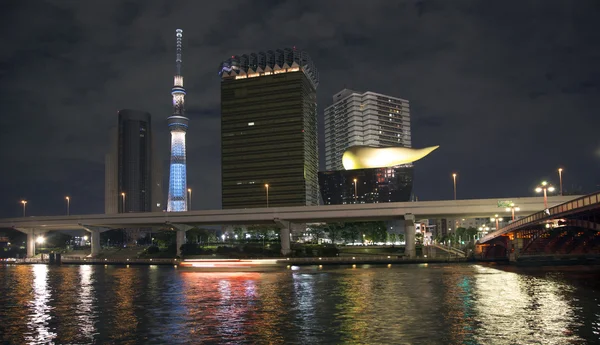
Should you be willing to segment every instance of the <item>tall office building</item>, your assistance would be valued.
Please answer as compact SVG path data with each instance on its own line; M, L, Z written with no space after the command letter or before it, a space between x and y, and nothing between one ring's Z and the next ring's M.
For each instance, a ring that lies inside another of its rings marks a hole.
M185 110L185 97L186 93L183 87L183 76L181 75L182 59L182 29L176 29L176 73L174 79L174 85L171 92L172 96L173 114L168 119L168 124L171 134L171 148L170 169L169 188L167 210L169 212L174 212L187 211L188 207L187 192L186 145L186 135L189 119L184 116Z
M296 47L234 56L220 64L219 73L221 79L222 195L222 209L282 206L318 205L318 164L316 90L318 86L318 72L308 54L294 48Z
M385 147L394 146L411 147L410 115L409 102L399 98L367 91L363 93L345 89L333 96L333 104L325 109L325 150L326 170L343 170L342 155L347 148L354 146L364 146Z
M118 112L118 127L110 132L110 152L106 155L105 166L105 210L106 214L130 212L146 212L159 211L163 208L160 167L159 163L154 157L154 144L150 114L142 111L126 109Z

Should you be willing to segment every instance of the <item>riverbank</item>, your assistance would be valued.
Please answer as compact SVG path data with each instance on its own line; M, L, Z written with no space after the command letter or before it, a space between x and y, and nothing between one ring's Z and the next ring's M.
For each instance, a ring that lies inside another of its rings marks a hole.
M288 269L294 266L358 265L371 264L381 265L398 264L452 263L460 263L468 261L463 258L448 258L444 259L418 258L411 259L399 256L343 256L341 257L322 257L288 258L248 259L186 259L182 260L178 259L110 259L106 258L102 259L86 258L62 258L61 263L53 263L55 265L170 265L184 268L203 269L209 269L214 270L220 268L229 270L238 267L243 270L254 269ZM10 261L4 261L4 263L13 264L51 264L48 260L44 260L37 258L31 258L27 259L14 259Z

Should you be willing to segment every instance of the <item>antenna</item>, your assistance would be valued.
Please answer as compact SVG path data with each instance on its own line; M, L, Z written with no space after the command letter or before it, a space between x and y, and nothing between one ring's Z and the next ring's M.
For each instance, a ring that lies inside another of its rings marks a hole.
M182 40L183 30L181 29L176 29L176 74L181 76L182 56Z

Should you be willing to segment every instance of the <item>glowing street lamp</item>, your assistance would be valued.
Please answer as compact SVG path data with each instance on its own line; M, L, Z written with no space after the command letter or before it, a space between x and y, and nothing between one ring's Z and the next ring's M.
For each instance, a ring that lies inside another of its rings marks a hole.
M23 217L27 216L26 215L26 209L27 201L25 200L21 200L21 204L23 205Z
M512 221L516 220L515 219L515 212L521 211L520 210L520 208L513 203L511 203L509 207L506 208L507 213L512 211Z
M495 221L496 226L496 230L499 230L499 222L502 222L503 220L503 218L499 218L497 213L496 215L495 213L494 217L492 217L491 216L490 221Z
M354 193L355 203L357 203L357 179L355 178L353 179L354 185Z
M543 181L540 186L539 186L534 190L538 193L543 192L544 202L544 209L548 209L547 198L547 192L552 192L556 189L551 185L547 183L549 182L546 181Z
M65 198L67 203L67 216L71 215L70 214L70 198L69 196L65 196L67 197Z
M125 197L127 195L123 192L121 193L122 199L122 213L125 213Z
M269 184L266 184L264 185L266 189L266 207L269 208Z
M559 168L558 170L559 176L559 192L561 196L563 195L562 178L562 176L563 168Z
M456 182L457 174L455 173L452 174L453 179L454 193L454 200L458 199L457 198L457 187Z
M192 208L192 189L190 188L187 189L188 195L188 210L191 210Z
M36 239L36 243L40 244L40 245L44 243L45 242L45 238L42 236L38 236Z

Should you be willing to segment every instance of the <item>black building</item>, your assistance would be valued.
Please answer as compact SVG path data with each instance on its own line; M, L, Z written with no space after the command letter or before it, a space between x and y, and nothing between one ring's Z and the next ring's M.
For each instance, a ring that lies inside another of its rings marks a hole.
M402 202L410 201L413 183L413 166L404 166L402 167L372 168L368 169L344 170L319 172L319 181L322 200L324 205L335 205L357 203L369 203Z
M162 190L160 181L162 177L158 165L154 158L153 138L150 114L142 111L126 109L118 112L118 125L111 138L112 144L111 152L106 156L106 178L105 183L106 213L141 212L147 212L158 211L162 209Z
M318 164L316 90L318 83L317 73L307 53L293 49L283 49L233 57L221 63L219 73L221 77L221 105L222 209L279 206L318 205Z

